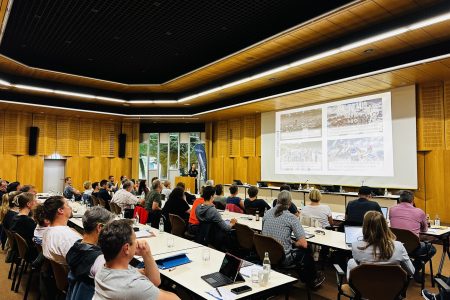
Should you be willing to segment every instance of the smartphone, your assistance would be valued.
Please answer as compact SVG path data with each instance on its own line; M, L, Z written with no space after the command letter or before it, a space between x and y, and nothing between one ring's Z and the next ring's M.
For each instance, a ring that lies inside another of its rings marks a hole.
M252 288L250 286L245 285L235 288L231 289L231 292L238 295L239 294L241 294L252 290Z

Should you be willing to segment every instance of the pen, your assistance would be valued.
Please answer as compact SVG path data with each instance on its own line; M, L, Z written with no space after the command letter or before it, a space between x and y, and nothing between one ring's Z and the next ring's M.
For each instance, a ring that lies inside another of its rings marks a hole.
M221 298L222 297L223 297L218 288L216 286L216 290Z
M170 272L176 269L176 267L172 267L174 268L170 268L168 271Z

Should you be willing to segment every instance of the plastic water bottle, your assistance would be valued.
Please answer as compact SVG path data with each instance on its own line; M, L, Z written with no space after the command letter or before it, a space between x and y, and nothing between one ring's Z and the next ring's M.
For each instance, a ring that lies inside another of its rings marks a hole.
M145 199L145 192L144 190L141 194L141 199Z
M162 216L161 216L159 224L159 231L160 233L164 233L164 221Z
M259 215L259 211L256 211L255 214L255 220L258 221L259 221L260 217Z
M438 215L436 214L434 223L436 224L433 224L437 227L440 227L440 219Z
M140 220L139 217L139 215L136 211L135 220L135 224L138 225Z
M384 196L388 196L389 195L388 192L387 188L385 188L384 195Z
M265 254L263 262L263 284L267 284L267 282L268 282L271 269L271 265L269 257L269 253L267 252L265 252Z

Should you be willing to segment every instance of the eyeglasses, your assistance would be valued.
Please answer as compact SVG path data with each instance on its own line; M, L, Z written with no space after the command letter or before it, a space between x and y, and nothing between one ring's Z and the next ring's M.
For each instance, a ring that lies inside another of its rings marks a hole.
M325 231L321 230L315 230L315 233L319 235L325 235Z

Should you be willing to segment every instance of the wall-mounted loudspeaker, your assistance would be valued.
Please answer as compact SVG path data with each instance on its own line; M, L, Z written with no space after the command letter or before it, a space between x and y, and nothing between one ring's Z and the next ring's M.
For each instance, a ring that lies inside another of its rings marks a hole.
M121 158L125 158L126 146L126 134L119 134L119 157Z
M37 147L39 132L39 128L37 127L30 127L29 130L29 143L28 154L31 155L36 155L37 153Z

